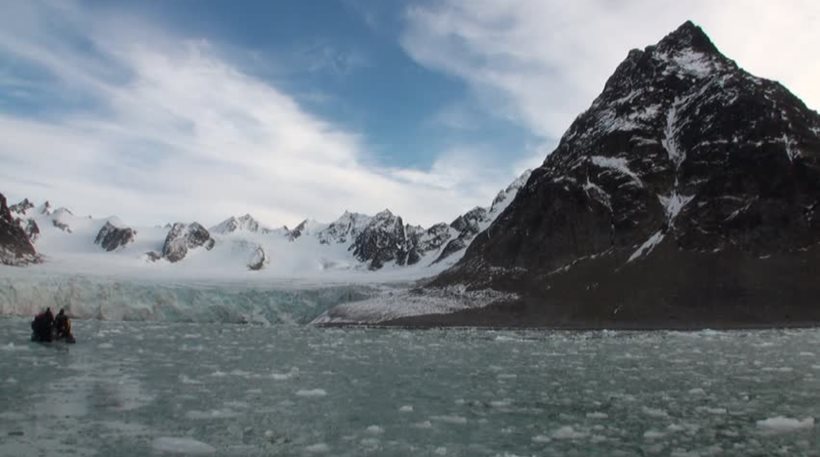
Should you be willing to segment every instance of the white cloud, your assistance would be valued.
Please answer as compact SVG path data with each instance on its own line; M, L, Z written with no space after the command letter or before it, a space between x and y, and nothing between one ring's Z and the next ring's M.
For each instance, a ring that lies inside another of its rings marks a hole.
M440 0L432 3L408 8L402 43L409 55L423 65L462 78L472 89L473 96L484 103L487 111L518 122L549 142L561 136L575 116L588 107L614 69L631 48L641 48L654 43L688 19L700 24L722 51L752 73L781 81L811 107L820 107L820 57L817 45L820 41L820 3L815 0L790 0L774 2L766 0L617 0L579 0L570 2L554 0L476 0L468 2L457 0Z
M446 154L429 170L402 170L372 166L362 137L306 112L294 99L270 83L250 76L220 56L216 44L177 38L132 19L108 16L97 17L63 3L52 4L33 2L0 19L0 52L19 65L31 66L52 76L52 80L38 88L54 97L55 108L64 105L67 99L80 100L86 106L29 117L16 113L0 114L0 178L11 197L32 197L70 206L80 214L119 215L131 223L159 223L175 220L198 220L209 224L231 215L250 212L270 224L294 224L306 216L330 221L346 209L372 213L388 207L410 222L426 224L449 220L475 204L488 204L494 193L514 176L512 171L484 173L467 151Z

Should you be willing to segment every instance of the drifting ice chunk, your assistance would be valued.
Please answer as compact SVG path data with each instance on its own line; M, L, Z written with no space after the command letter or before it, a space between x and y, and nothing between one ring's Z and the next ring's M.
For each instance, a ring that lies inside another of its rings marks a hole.
M161 453L166 453L182 455L215 455L216 449L205 443L190 438L168 437L155 438L152 444L153 449Z
M763 420L757 421L757 427L761 429L766 434L779 434L811 429L815 426L815 419L810 417L802 420L780 416L779 416Z
M304 390L304 389L296 392L296 396L309 397L322 397L327 395L327 392L323 389L318 389Z
M328 445L324 443L318 443L305 447L305 452L313 454L328 453L330 449Z
M564 439L578 439L583 438L587 436L587 434L577 431L571 426L563 426L558 429L551 434L552 438L561 440Z

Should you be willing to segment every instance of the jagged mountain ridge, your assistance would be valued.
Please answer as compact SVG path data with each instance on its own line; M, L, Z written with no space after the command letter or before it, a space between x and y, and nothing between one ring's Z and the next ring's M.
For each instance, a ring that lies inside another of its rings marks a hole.
M463 250L450 248L446 253L441 251L446 243L461 239L467 243L479 232L475 227L487 225L513 197L525 180L526 176L518 179L506 189L500 192L489 209L481 209L482 217L471 225L463 225L464 216L460 216L450 224L436 224L428 229L404 223L403 219L387 210L373 216L347 212L329 225L307 219L292 230L285 227L278 229L267 228L251 216L231 217L208 230L197 222L168 224L164 227L140 228L129 227L116 217L102 219L80 218L64 208L53 210L48 201L37 208L27 199L12 207L11 215L18 228L32 227L28 240L46 253L47 262L55 248L62 250L69 245L69 254L86 254L85 237L97 247L94 253L148 261L186 264L190 262L205 263L207 258L212 258L210 269L217 269L221 262L240 264L247 270L258 271L283 263L313 270L336 269L359 269L379 270L386 266L397 268L416 265L425 267L448 258L454 261ZM39 227L46 227L46 240L38 240Z
M431 283L433 288L462 284L474 290L489 288L517 294L519 298L478 311L468 311L444 318L429 318L430 322L469 324L602 327L625 326L757 325L762 323L820 321L820 309L815 305L820 289L813 272L820 267L820 219L815 215L820 201L820 117L780 84L750 75L720 53L701 29L688 21L654 46L632 51L608 80L601 95L571 125L556 148L534 172L508 208L468 248L462 260Z
M5 196L0 193L0 264L15 266L20 266L37 262L40 260L29 238L29 235L13 216L7 204ZM20 203L25 203L25 207L29 202L25 201Z

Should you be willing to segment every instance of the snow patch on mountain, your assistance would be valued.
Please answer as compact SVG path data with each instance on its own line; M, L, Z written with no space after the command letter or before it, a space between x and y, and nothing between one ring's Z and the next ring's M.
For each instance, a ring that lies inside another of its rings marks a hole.
M630 169L627 159L618 157L590 156L590 161L595 165L602 168L607 168L628 176L634 183L637 187L643 187L643 182L637 174Z
M666 234L660 230L655 233L645 242L628 258L627 263L631 262L652 252L656 246L660 244L663 240Z

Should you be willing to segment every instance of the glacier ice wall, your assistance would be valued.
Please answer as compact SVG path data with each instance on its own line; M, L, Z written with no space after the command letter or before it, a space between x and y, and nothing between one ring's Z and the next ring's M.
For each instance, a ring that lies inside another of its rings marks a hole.
M14 277L0 277L0 315L32 316L49 305L54 311L65 308L72 317L82 319L159 321L214 323L291 323L300 324L309 322L337 304L365 299L376 294L376 288L368 285L323 285L215 283L185 283L67 275L23 275Z

